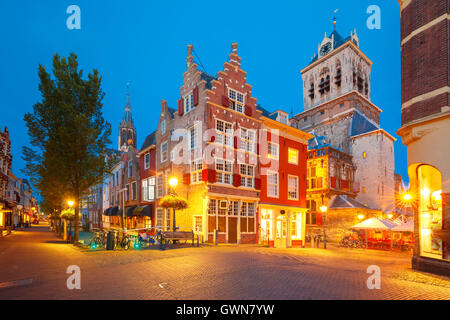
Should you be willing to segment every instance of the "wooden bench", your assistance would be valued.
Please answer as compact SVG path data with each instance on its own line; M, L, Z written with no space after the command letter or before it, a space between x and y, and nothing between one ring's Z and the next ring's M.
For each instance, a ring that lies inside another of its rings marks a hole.
M160 237L160 243L161 249L165 250L167 246L171 241L173 245L176 241L183 241L186 243L191 240L194 247L195 243L195 239L197 243L197 248L199 245L199 236L195 235L193 231L186 232L178 231L172 232L174 231L167 231L165 232L161 232Z

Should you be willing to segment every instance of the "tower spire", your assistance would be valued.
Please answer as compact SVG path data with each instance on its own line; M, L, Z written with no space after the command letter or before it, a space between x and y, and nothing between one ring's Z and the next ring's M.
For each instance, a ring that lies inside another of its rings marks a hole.
M130 94L129 92L130 84L131 83L127 82L126 87L127 87L126 92L126 102L124 110L124 115L122 121L119 126L119 150L123 151L127 151L129 146L136 148L136 131L134 127L134 124L132 116L130 100Z

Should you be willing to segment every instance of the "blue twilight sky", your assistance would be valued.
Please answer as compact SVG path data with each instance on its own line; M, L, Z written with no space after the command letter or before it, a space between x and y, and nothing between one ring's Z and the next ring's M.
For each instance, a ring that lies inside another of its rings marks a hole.
M104 116L113 126L113 147L117 145L118 125L121 119L126 98L126 83L130 82L131 103L138 135L138 148L143 143L145 136L156 128L161 99L166 99L171 107L175 108L182 80L187 52L186 45L192 43L207 72L215 76L228 58L232 42L239 42L238 52L242 59L242 68L248 72L248 81L253 87L253 94L267 110L282 109L289 112L293 109L296 114L302 111L302 85L300 70L308 64L325 32L331 33L333 11L339 8L337 29L345 38L356 27L360 41L360 47L374 63L372 71L372 101L383 110L381 121L382 127L399 139L396 143L396 171L406 179L406 149L395 132L400 126L401 95L400 68L400 16L398 3L394 0L323 0L319 2L306 0L274 1L267 0L230 2L215 1L83 0L5 0L0 2L0 127L8 126L12 137L13 172L20 177L24 162L21 158L22 146L29 143L23 117L39 99L37 70L40 63L50 68L53 53L65 56L74 51L78 56L81 68L86 71L96 68L103 74L103 88L106 94L104 101ZM77 4L81 9L81 30L67 30L67 6ZM368 30L366 23L369 16L365 10L374 3L381 8L381 30Z

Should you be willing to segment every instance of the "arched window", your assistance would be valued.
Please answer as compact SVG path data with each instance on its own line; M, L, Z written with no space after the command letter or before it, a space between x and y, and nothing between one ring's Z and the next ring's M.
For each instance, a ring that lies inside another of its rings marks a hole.
M342 73L341 63L339 59L337 59L336 63L336 67L335 82L336 87L339 88L341 87Z
M321 73L320 71L320 76L319 91L321 95L323 95L329 92L330 92L330 72L328 68L326 67L322 69Z

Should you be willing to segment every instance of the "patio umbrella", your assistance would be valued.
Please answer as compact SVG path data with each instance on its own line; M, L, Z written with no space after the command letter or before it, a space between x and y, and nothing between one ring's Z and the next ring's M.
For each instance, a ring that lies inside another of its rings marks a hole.
M401 225L399 225L391 229L393 230L390 231L397 232L414 232L414 220L411 220Z
M365 234L366 248L368 247L367 236L367 231L370 230L382 230L386 231L389 230L389 231L397 225L395 224L390 221L386 219L382 220L378 218L371 218L351 227L351 229L355 229L364 230ZM391 251L392 249L392 232L391 234Z

